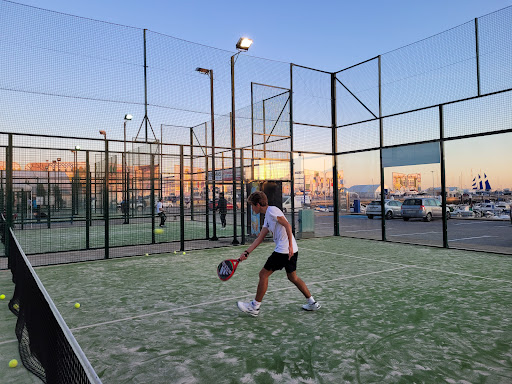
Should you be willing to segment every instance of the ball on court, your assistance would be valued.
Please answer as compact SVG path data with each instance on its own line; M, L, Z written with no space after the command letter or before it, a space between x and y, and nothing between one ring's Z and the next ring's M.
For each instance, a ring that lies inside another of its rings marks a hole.
M163 234L164 232L165 231L161 228L158 228L154 230L154 233L157 234Z
M76 308L80 308L80 303L75 303L74 307Z
M174 251L174 254L177 254L177 251Z
M3 294L1 294L0 297L1 300L4 300L5 299L5 295Z
M12 359L9 363L9 367L14 368L18 365L18 361L16 359Z
M183 255L186 255L186 252L183 252Z
M149 256L148 252L147 254L146 252L145 256Z

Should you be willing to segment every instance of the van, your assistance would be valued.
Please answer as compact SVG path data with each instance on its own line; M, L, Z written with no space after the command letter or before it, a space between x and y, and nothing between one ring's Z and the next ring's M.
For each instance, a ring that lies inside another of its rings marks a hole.
M440 201L436 199L432 198L408 198L410 199L405 199L401 207L401 214L404 221L407 221L411 218L421 218L425 221L430 222L434 218L442 218L442 205ZM448 220L450 217L450 211L448 207L446 207L446 215Z

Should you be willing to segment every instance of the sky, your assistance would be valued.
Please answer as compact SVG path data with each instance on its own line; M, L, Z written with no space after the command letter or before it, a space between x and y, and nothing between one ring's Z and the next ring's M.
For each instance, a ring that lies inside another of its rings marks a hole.
M20 0L19 3L70 14L149 30L214 47L233 51L239 37L244 36L254 39L249 55L298 64L328 71L335 71L439 33L512 4L512 0L367 0L363 1L343 0L306 1L302 0L264 0L245 2L227 0L217 1L194 0L182 1L160 0Z

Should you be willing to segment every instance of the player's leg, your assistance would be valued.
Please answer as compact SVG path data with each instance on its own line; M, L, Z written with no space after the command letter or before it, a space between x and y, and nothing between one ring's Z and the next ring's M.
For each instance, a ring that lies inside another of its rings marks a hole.
M287 276L289 281L293 283L302 293L306 298L307 299L312 296L308 288L302 279L301 279L297 276L296 271L294 271L290 273L287 272Z
M261 302L267 290L268 286L268 280L270 276L273 272L272 270L268 270L264 268L262 268L259 274L259 279L256 296L255 299L257 302Z
M237 302L238 308L243 312L255 317L259 315L260 308L261 302L266 292L268 285L268 280L269 276L273 273L273 271L262 268L259 275L259 281L256 295L255 299L249 302Z

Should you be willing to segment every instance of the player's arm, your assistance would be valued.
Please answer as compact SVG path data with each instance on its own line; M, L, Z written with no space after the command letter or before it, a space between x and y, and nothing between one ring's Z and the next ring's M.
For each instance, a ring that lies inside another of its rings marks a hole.
M269 232L268 228L264 227L263 227L260 232L259 236L256 239L246 251L244 251L240 257L240 261L247 259L248 255L260 244L261 244L266 236Z
M286 233L288 237L289 247L289 259L291 259L294 253L293 250L293 241L292 230L291 226L284 216L278 216L277 218L277 222L285 228Z

